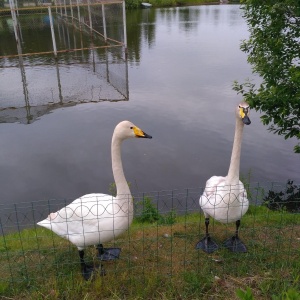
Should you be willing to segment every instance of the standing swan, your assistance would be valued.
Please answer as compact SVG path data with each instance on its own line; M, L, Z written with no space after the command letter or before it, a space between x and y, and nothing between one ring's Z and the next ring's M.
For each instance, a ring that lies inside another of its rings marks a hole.
M121 121L115 128L112 138L111 149L112 165L112 169L117 191L116 197L105 194L87 194L75 200L70 204L55 213L51 213L46 219L37 223L39 225L49 229L77 246L79 252L82 276L87 280L91 277L94 267L85 265L84 256L84 250L87 246L96 245L98 250L100 259L105 260L111 259L112 256L118 257L120 249L116 248L104 249L102 243L109 242L127 230L132 222L133 218L133 205L131 193L123 172L121 156L121 144L126 139L135 137L142 138L152 138L132 123L128 121Z
M206 182L206 186L204 192L199 201L200 206L204 213L205 218L206 234L204 238L197 243L196 248L201 249L208 253L211 253L218 249L217 243L213 240L211 238L208 232L209 218L211 217L220 222L227 223L236 222L236 230L235 235L224 242L224 246L234 252L247 252L247 249L243 242L239 239L238 232L241 218L248 210L249 204L246 191L243 184L239 179L240 160L242 139L244 124L248 125L252 123L249 118L249 105L243 101L236 107L236 120L235 133L231 158L228 174L226 177L218 176L213 176Z

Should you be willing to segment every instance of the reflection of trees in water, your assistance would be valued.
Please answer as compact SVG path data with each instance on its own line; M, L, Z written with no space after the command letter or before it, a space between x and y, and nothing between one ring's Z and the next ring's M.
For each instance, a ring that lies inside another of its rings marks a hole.
M248 0L242 8L247 23L249 28L250 38L242 43L241 50L248 54L248 61L252 66L254 72L260 75L262 81L259 86L251 82L247 82L240 85L236 82L235 90L242 94L252 107L263 112L262 121L265 125L269 125L269 130L286 138L293 138L300 139L300 53L300 9L297 0L284 1L273 4L257 4L257 1L252 0ZM295 152L300 153L300 143L294 147Z
M217 26L220 22L221 18L229 18L231 25L235 25L240 16L236 9L236 6L232 6L206 5L205 6L189 7L160 8L152 9L146 9L134 10L127 12L128 51L128 57L130 62L139 62L140 58L142 45L146 44L150 48L155 43L157 26L164 24L171 30L174 26L178 26L179 30L189 35L196 31L200 25L213 21Z
M127 15L127 30L128 58L130 62L140 62L140 56L142 44L146 41L150 48L152 43L154 43L155 39L155 30L156 14L156 10L152 9L139 9L130 11Z

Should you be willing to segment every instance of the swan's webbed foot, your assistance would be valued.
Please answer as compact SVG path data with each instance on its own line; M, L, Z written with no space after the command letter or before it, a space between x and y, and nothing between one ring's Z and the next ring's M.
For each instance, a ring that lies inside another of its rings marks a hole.
M204 252L209 253L213 253L214 251L218 250L219 247L217 243L209 236L205 236L204 238L199 241L196 245L196 249L202 249Z
M82 264L81 267L81 272L83 277L86 281L88 280L92 277L93 273L98 272L99 270L93 266L88 265L84 264ZM104 265L100 265L100 276L105 276L106 274L106 272L103 266Z
M237 235L234 235L234 236L224 241L223 245L229 250L233 252L242 253L248 252L246 246Z
M97 254L98 259L102 261L106 261L118 259L120 254L121 250L120 248L103 248L103 246L104 245L101 244L97 245L98 255Z
M94 267L93 266L89 266L85 264L81 264L81 272L83 277L86 281L90 279L91 278L94 271Z

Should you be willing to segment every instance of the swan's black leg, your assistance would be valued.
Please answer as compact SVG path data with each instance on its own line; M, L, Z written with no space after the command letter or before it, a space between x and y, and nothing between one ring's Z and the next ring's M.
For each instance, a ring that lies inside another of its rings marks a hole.
M199 241L196 245L196 249L201 249L206 252L208 253L212 253L218 249L219 247L217 243L212 239L211 238L208 231L209 222L209 218L205 218L206 234L204 238Z
M98 244L96 247L96 248L98 251L98 259L99 257L101 261L101 258L104 254L105 253L104 248L102 244ZM105 276L106 274L106 272L102 264L100 266L100 274L101 276Z
M98 251L98 258L101 262L104 261L109 261L113 260L118 259L120 254L121 250L120 248L104 248L102 244L98 244L96 247ZM101 276L107 275L106 274L106 272L102 264L101 265L101 273L100 271Z
M247 249L245 245L240 239L238 235L239 228L241 223L240 220L237 220L236 223L236 230L235 235L228 239L223 243L225 247L233 252L241 252L243 253L247 252Z
M82 277L83 276L85 280L89 280L93 272L94 268L95 267L86 265L85 261L84 260L84 250L80 250L77 252L79 252L81 268Z

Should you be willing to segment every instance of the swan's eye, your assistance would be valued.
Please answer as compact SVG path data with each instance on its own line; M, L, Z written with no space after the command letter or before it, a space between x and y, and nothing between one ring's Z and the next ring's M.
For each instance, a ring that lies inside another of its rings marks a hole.
M130 128L131 129L133 129L132 125Z

